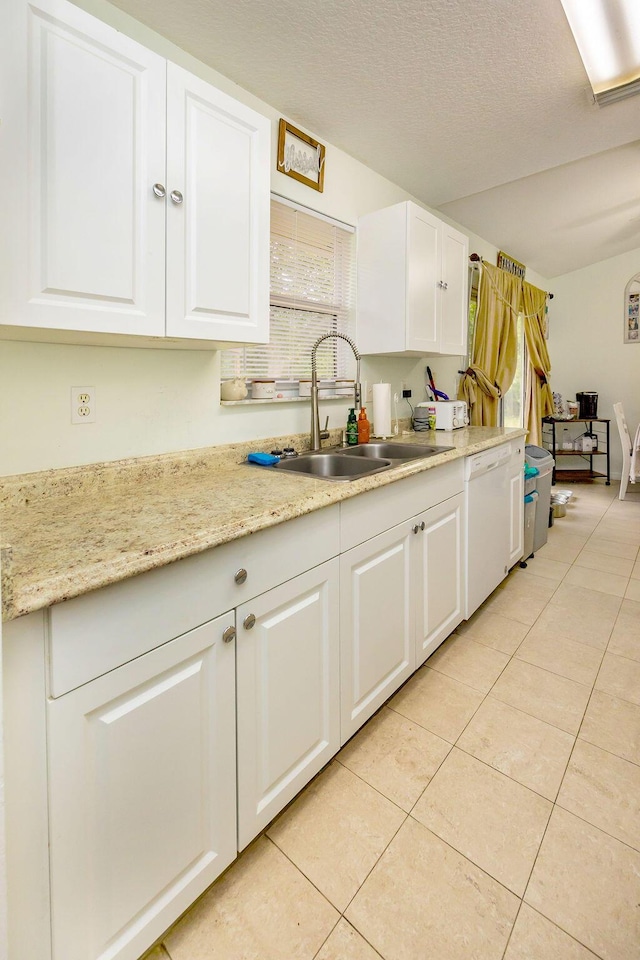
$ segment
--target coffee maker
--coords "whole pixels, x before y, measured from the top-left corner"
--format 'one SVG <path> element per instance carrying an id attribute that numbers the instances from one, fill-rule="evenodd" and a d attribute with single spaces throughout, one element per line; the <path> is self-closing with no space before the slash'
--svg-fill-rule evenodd
<path id="1" fill-rule="evenodd" d="M 590 391 L 585 391 L 576 393 L 576 398 L 579 404 L 579 419 L 589 420 L 590 419 L 597 419 L 598 393 Z"/>

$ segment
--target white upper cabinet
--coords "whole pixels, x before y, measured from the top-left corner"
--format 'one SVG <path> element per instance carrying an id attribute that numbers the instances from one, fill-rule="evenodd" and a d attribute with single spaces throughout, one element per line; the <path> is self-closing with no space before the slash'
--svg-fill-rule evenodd
<path id="1" fill-rule="evenodd" d="M 38 5 L 9 0 L 9 18 L 0 50 L 2 138 L 0 172 L 13 189 L 2 199 L 5 214 L 0 245 L 0 324 L 54 330 L 93 333 L 246 342 L 268 340 L 269 121 L 64 0 L 39 0 Z"/>
<path id="2" fill-rule="evenodd" d="M 170 62 L 167 77 L 167 116 L 168 120 L 167 169 L 167 330 L 169 336 L 244 342 L 268 342 L 269 230 L 269 164 L 270 126 L 268 120 Z"/>
<path id="3" fill-rule="evenodd" d="M 468 306 L 467 302 L 468 238 L 414 203 L 405 202 L 370 214 L 360 219 L 358 225 L 358 342 L 361 352 L 367 354 L 400 354 L 409 355 L 442 354 L 464 355 L 467 348 Z"/>
<path id="4" fill-rule="evenodd" d="M 155 198 L 150 185 L 165 178 L 165 60 L 66 2 L 46 2 L 38 6 L 10 0 L 12 17 L 2 50 L 4 96 L 3 115 L 2 181 L 12 184 L 2 231 L 0 266 L 0 323 L 71 330 L 162 335 L 164 331 L 164 203 Z"/>

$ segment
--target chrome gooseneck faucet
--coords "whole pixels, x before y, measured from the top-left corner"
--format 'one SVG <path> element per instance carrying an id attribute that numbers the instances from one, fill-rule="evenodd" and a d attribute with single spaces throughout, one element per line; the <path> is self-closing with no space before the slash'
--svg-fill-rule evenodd
<path id="1" fill-rule="evenodd" d="M 343 339 L 349 344 L 357 361 L 356 380 L 354 386 L 354 406 L 359 409 L 361 405 L 360 360 L 360 354 L 353 340 L 345 334 L 336 332 L 330 332 L 319 337 L 313 345 L 311 357 L 312 363 L 311 406 L 311 418 L 310 447 L 311 451 L 317 451 L 321 449 L 321 439 L 326 439 L 328 431 L 320 431 L 319 418 L 318 391 L 316 356 L 318 346 L 326 339 Z"/>

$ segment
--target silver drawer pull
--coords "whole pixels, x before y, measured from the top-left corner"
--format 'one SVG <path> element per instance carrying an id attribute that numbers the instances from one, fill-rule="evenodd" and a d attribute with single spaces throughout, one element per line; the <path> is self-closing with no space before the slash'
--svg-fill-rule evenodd
<path id="1" fill-rule="evenodd" d="M 155 183 L 152 188 L 154 193 L 156 197 L 160 198 L 164 198 L 166 195 L 166 190 L 164 186 L 159 183 Z"/>
<path id="2" fill-rule="evenodd" d="M 426 524 L 423 520 L 420 525 L 421 532 L 422 531 L 424 531 L 426 526 Z"/>
<path id="3" fill-rule="evenodd" d="M 170 194 L 170 198 L 173 203 L 178 205 L 183 202 L 183 196 L 181 192 L 177 190 L 172 190 Z"/>
<path id="4" fill-rule="evenodd" d="M 235 582 L 240 585 L 245 583 L 248 575 L 246 569 L 240 568 L 236 573 L 234 577 Z"/>
<path id="5" fill-rule="evenodd" d="M 418 533 L 420 529 L 419 524 L 418 526 L 417 524 L 413 526 L 413 533 L 416 534 Z"/>
<path id="6" fill-rule="evenodd" d="M 225 643 L 229 643 L 234 639 L 236 635 L 236 631 L 234 626 L 230 626 L 226 628 L 222 635 L 222 638 Z"/>
<path id="7" fill-rule="evenodd" d="M 256 622 L 256 618 L 254 614 L 250 614 L 243 620 L 243 626 L 245 630 L 249 630 L 253 628 Z"/>

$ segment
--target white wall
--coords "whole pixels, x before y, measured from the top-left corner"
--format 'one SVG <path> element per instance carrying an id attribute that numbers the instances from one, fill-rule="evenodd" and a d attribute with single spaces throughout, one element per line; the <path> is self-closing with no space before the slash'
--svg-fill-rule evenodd
<path id="1" fill-rule="evenodd" d="M 551 382 L 553 390 L 561 393 L 565 400 L 574 399 L 577 391 L 592 390 L 599 393 L 598 414 L 604 418 L 611 418 L 612 452 L 612 475 L 619 478 L 621 467 L 621 448 L 612 407 L 614 402 L 623 401 L 629 429 L 633 431 L 640 420 L 640 344 L 623 343 L 624 289 L 630 278 L 640 271 L 640 249 L 609 259 L 554 279 L 551 284 L 555 296 L 550 309 L 550 353 L 552 368 Z M 593 468 L 603 470 L 603 466 L 595 463 Z"/>
<path id="2" fill-rule="evenodd" d="M 222 408 L 219 404 L 219 352 L 42 344 L 29 342 L 0 342 L 0 475 L 4 475 L 179 450 L 308 430 L 310 412 L 305 404 Z M 77 5 L 262 112 L 272 119 L 272 191 L 353 225 L 365 213 L 408 198 L 407 192 L 328 143 L 324 193 L 318 193 L 276 171 L 277 123 L 281 114 L 103 0 L 82 0 Z M 424 362 L 413 359 L 377 359 L 363 362 L 363 380 L 389 380 L 396 391 L 404 380 L 412 389 L 414 399 L 424 399 Z M 90 385 L 96 388 L 97 421 L 92 424 L 70 424 L 70 386 Z M 461 357 L 429 361 L 439 387 L 454 395 Z M 472 234 L 469 248 L 495 262 L 496 248 Z M 346 421 L 347 404 L 325 404 L 332 427 Z M 400 405 L 399 416 L 408 415 L 408 407 Z M 322 130 L 313 130 L 311 134 L 323 140 Z M 543 280 L 534 276 L 531 281 L 544 286 Z"/>

